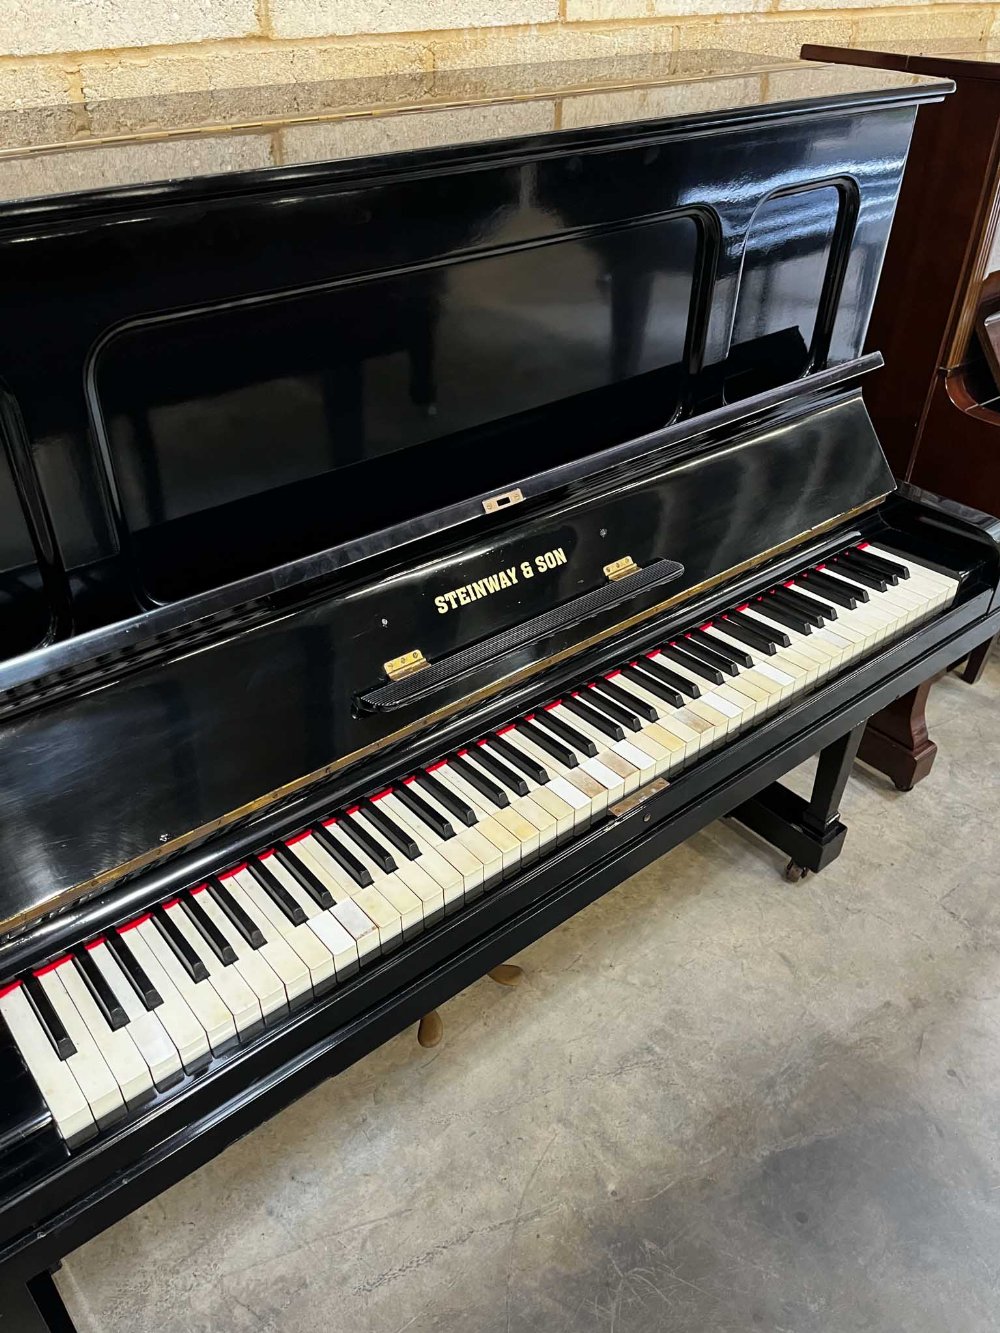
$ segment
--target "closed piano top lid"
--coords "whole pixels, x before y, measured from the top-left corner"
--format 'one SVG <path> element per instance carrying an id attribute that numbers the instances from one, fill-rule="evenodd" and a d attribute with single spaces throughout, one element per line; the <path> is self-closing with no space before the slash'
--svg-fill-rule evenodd
<path id="1" fill-rule="evenodd" d="M 323 163 L 529 138 L 563 144 L 613 126 L 671 125 L 681 130 L 707 117 L 744 122 L 776 114 L 807 114 L 821 108 L 932 100 L 952 90 L 949 82 L 904 72 L 818 65 L 804 61 L 714 49 L 543 63 L 396 72 L 373 77 L 156 94 L 157 66 L 149 64 L 149 97 L 50 105 L 0 113 L 0 211 L 18 210 L 19 202 L 111 188 L 151 186 L 234 173 L 257 173 Z"/>

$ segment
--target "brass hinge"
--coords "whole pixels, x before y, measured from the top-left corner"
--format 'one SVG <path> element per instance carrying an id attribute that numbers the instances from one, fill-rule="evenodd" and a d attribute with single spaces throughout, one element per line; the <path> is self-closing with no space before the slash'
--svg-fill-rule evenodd
<path id="1" fill-rule="evenodd" d="M 416 649 L 384 663 L 384 670 L 387 677 L 393 681 L 399 681 L 425 668 L 429 665 L 420 649 Z"/>
<path id="2" fill-rule="evenodd" d="M 603 567 L 603 572 L 609 581 L 617 581 L 640 571 L 631 556 L 625 556 Z"/>
<path id="3" fill-rule="evenodd" d="M 482 502 L 483 510 L 489 514 L 494 513 L 522 502 L 524 497 L 522 492 L 518 487 L 505 493 L 488 498 Z"/>

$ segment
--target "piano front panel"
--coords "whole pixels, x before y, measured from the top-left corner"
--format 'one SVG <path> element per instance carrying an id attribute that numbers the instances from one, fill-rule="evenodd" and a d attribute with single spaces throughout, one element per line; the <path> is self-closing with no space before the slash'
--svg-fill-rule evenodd
<path id="1" fill-rule="evenodd" d="M 852 513 L 872 506 L 892 488 L 892 481 L 856 388 L 843 391 L 804 415 L 799 404 L 724 447 L 643 469 L 634 466 L 539 509 L 519 505 L 483 535 L 457 534 L 449 551 L 434 543 L 421 560 L 415 552 L 343 590 L 193 653 L 185 652 L 117 683 L 6 723 L 0 730 L 0 854 L 10 868 L 2 891 L 8 920 L 30 904 L 50 903 L 132 863 L 295 791 L 375 748 L 506 689 L 643 614 L 677 601 Z M 385 681 L 385 663 L 418 648 L 434 664 L 544 610 L 567 608 L 567 621 L 391 714 L 359 713 L 357 697 Z M 628 598 L 628 580 L 622 582 L 624 602 L 579 620 L 571 614 L 573 599 L 607 584 L 604 567 L 628 556 L 647 569 L 659 558 L 681 565 L 681 576 Z M 477 584 L 478 588 L 462 603 L 456 591 Z M 238 708 L 220 707 L 221 700 L 238 699 Z M 57 763 L 60 783 L 48 780 Z"/>
<path id="2" fill-rule="evenodd" d="M 451 167 L 446 154 L 281 171 L 205 187 L 177 185 L 46 203 L 40 217 L 10 209 L 0 230 L 0 281 L 8 317 L 0 330 L 0 376 L 17 402 L 53 508 L 61 552 L 74 577 L 77 628 L 109 622 L 134 610 L 136 588 L 168 598 L 228 580 L 236 570 L 331 546 L 359 528 L 354 483 L 374 517 L 436 510 L 452 488 L 516 484 L 528 455 L 535 470 L 600 449 L 721 401 L 730 356 L 742 375 L 775 359 L 775 341 L 796 328 L 835 363 L 851 360 L 860 348 L 914 113 L 912 105 L 852 106 L 785 109 L 765 126 L 733 123 L 721 134 L 668 125 L 643 130 L 640 143 L 558 149 L 524 140 L 482 165 Z M 778 271 L 764 328 L 739 327 L 740 347 L 732 347 L 746 239 L 756 220 L 816 208 L 803 259 L 813 277 L 792 300 Z M 342 464 L 369 450 L 391 453 L 398 481 L 393 498 L 350 478 Z M 185 360 L 171 337 L 170 311 L 195 339 L 195 356 Z M 251 460 L 251 497 L 224 464 L 234 456 Z M 280 513 L 264 513 L 252 498 L 270 486 L 284 495 Z M 841 196 L 834 240 L 827 244 L 829 190 Z M 487 330 L 504 333 L 503 356 L 486 355 Z M 150 387 L 155 401 L 137 409 L 134 384 Z M 836 273 L 840 302 L 816 296 Z M 344 489 L 344 505 L 325 512 L 321 498 Z M 234 539 L 240 521 L 251 524 L 252 542 Z M 69 290 L 74 292 L 72 320 L 59 313 Z M 385 402 L 399 403 L 401 420 L 386 420 Z M 557 353 L 573 346 L 574 373 Z M 751 284 L 760 289 L 760 266 L 750 263 Z M 347 355 L 356 332 L 361 355 Z M 190 465 L 198 480 L 178 482 Z"/>

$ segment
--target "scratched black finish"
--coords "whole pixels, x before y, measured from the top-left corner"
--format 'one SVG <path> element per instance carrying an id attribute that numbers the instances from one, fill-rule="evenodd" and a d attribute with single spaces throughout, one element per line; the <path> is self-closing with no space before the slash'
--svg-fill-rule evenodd
<path id="1" fill-rule="evenodd" d="M 391 714 L 357 714 L 349 702 L 384 680 L 383 663 L 419 646 L 431 662 L 605 584 L 604 565 L 629 554 L 641 567 L 660 557 L 681 563 L 685 572 L 666 592 L 674 597 L 891 491 L 894 483 L 855 387 L 817 404 L 792 400 L 783 417 L 727 445 L 659 467 L 649 476 L 638 466 L 604 478 L 595 493 L 552 502 L 519 521 L 512 510 L 507 530 L 389 567 L 301 610 L 94 692 L 6 724 L 0 731 L 0 920 L 11 920 L 190 831 L 197 830 L 379 741 L 434 711 L 565 650 L 665 597 L 655 587 L 614 608 L 559 627 L 465 674 L 458 683 Z M 494 577 L 503 570 L 510 586 L 452 609 L 447 594 Z"/>

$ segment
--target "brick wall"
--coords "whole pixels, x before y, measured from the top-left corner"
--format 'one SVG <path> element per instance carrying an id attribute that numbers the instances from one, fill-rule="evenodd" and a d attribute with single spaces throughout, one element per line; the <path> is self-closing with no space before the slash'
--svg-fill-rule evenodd
<path id="1" fill-rule="evenodd" d="M 931 37 L 966 45 L 1000 37 L 1000 4 L 883 2 L 871 7 L 861 0 L 715 0 L 0 0 L 0 109 L 70 103 L 77 108 L 77 128 L 88 129 L 88 103 L 108 98 L 245 86 L 263 82 L 307 82 L 342 76 L 384 75 L 387 71 L 423 73 L 461 67 L 717 47 L 793 56 L 804 40 L 857 44 Z"/>

